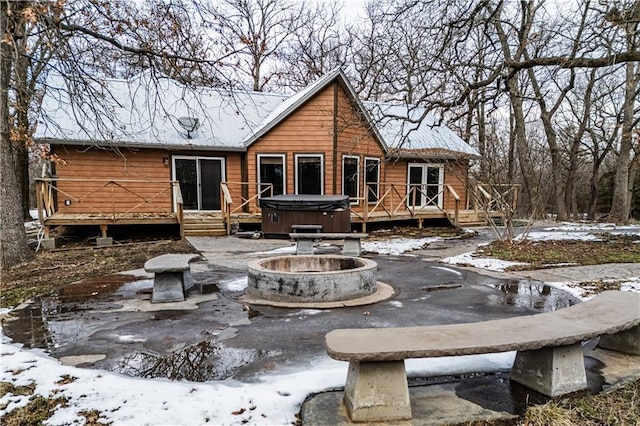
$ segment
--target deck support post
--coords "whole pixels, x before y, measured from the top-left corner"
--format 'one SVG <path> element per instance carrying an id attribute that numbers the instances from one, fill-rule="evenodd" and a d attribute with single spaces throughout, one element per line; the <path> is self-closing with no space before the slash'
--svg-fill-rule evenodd
<path id="1" fill-rule="evenodd" d="M 350 361 L 344 394 L 344 402 L 350 419 L 355 422 L 410 420 L 412 416 L 407 378 L 403 359 L 396 361 L 372 362 L 364 362 Z"/>
<path id="2" fill-rule="evenodd" d="M 109 237 L 107 237 L 107 227 L 109 227 L 105 224 L 101 224 L 100 227 L 102 236 L 97 238 L 96 241 L 96 246 L 99 247 L 105 247 L 112 246 L 113 244 L 113 238 Z"/>
<path id="3" fill-rule="evenodd" d="M 418 221 L 418 228 L 421 229 L 423 228 L 423 218 L 419 218 Z"/>
<path id="4" fill-rule="evenodd" d="M 522 384 L 547 396 L 554 397 L 586 389 L 587 383 L 583 352 L 581 343 L 557 347 L 549 347 L 536 350 L 524 351 L 518 351 L 516 356 L 511 375 L 511 380 Z"/>

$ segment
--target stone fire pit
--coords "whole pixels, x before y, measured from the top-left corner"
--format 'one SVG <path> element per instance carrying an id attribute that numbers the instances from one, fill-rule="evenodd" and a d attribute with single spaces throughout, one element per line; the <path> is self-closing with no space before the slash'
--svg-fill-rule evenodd
<path id="1" fill-rule="evenodd" d="M 363 297 L 375 293 L 377 288 L 377 264 L 373 261 L 363 258 L 333 255 L 311 255 L 307 256 L 281 256 L 253 261 L 248 263 L 248 286 L 246 291 L 249 295 L 269 300 L 281 302 L 325 302 L 340 301 Z"/>

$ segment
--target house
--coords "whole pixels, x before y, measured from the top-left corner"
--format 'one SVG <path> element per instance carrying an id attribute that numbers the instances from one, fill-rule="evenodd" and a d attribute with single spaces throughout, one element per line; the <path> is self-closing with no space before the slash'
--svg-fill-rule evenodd
<path id="1" fill-rule="evenodd" d="M 54 79 L 43 101 L 42 116 L 34 139 L 50 145 L 52 152 L 65 161 L 50 168 L 50 177 L 38 180 L 37 196 L 39 211 L 47 233 L 53 225 L 100 225 L 105 238 L 108 225 L 145 223 L 174 223 L 187 235 L 224 235 L 243 223 L 260 223 L 260 197 L 282 194 L 341 194 L 350 196 L 352 222 L 366 229 L 367 223 L 411 219 L 422 225 L 423 220 L 446 218 L 455 223 L 480 220 L 478 212 L 469 211 L 468 161 L 478 156 L 477 151 L 429 115 L 422 121 L 415 120 L 425 112 L 418 108 L 360 101 L 342 70 L 338 68 L 292 96 L 205 88 L 187 88 L 169 79 L 155 79 L 149 71 L 128 80 L 104 80 L 90 87 L 104 102 L 72 102 L 70 91 Z"/>

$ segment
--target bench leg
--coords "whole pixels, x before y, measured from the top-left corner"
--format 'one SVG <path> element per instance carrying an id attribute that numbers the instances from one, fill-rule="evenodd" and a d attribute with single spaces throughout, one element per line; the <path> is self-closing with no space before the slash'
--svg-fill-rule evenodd
<path id="1" fill-rule="evenodd" d="M 389 421 L 400 420 L 408 420 L 412 418 L 408 386 L 404 361 L 368 362 L 350 362 L 348 374 L 345 388 L 344 401 L 350 419 L 355 422 Z"/>
<path id="2" fill-rule="evenodd" d="M 350 256 L 359 257 L 361 256 L 361 247 L 360 240 L 356 239 L 346 239 L 343 246 L 342 254 L 346 256 Z"/>
<path id="3" fill-rule="evenodd" d="M 184 281 L 185 277 L 185 273 L 181 272 L 165 272 L 161 273 L 155 273 L 151 303 L 174 302 L 185 301 L 185 285 Z"/>
<path id="4" fill-rule="evenodd" d="M 587 385 L 582 346 L 579 344 L 528 351 L 518 351 L 516 357 L 511 374 L 511 380 L 520 383 L 545 395 L 553 397 L 587 389 Z"/>
<path id="5" fill-rule="evenodd" d="M 601 336 L 598 346 L 602 348 L 633 355 L 640 355 L 640 324 L 630 329 L 611 335 L 605 335 Z"/>
<path id="6" fill-rule="evenodd" d="M 297 243 L 296 244 L 296 255 L 312 255 L 314 254 L 313 245 L 313 240 L 309 239 L 298 239 Z"/>

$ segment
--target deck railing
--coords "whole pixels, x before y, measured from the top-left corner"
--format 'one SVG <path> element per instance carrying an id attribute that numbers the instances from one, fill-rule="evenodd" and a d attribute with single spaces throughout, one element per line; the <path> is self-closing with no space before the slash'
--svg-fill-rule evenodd
<path id="1" fill-rule="evenodd" d="M 183 199 L 178 181 L 154 180 L 126 180 L 57 178 L 37 178 L 36 183 L 36 200 L 39 220 L 43 223 L 50 217 L 62 210 L 58 208 L 57 202 L 68 206 L 71 213 L 93 215 L 114 221 L 134 215 L 156 214 L 163 215 L 170 215 L 175 214 L 180 227 L 181 236 L 184 236 L 183 223 Z M 121 201 L 126 196 L 126 202 Z"/>
<path id="2" fill-rule="evenodd" d="M 220 184 L 221 190 L 221 207 L 226 227 L 227 235 L 231 235 L 231 217 L 233 214 L 242 213 L 254 203 L 259 212 L 260 208 L 258 201 L 260 197 L 269 196 L 273 196 L 273 185 L 265 183 L 245 182 L 223 182 Z M 246 195 L 251 187 L 255 187 L 254 195 L 250 196 Z M 234 199 L 240 202 L 235 204 Z"/>
<path id="3" fill-rule="evenodd" d="M 363 202 L 362 212 L 352 211 L 355 215 L 361 219 L 363 226 L 363 232 L 366 232 L 366 225 L 371 217 L 382 211 L 390 220 L 394 220 L 397 216 L 404 215 L 408 212 L 411 218 L 419 217 L 421 213 L 435 209 L 441 211 L 457 227 L 459 220 L 459 208 L 460 198 L 451 185 L 446 184 L 441 186 L 439 191 L 434 194 L 428 194 L 423 185 L 401 185 L 381 183 L 377 186 L 384 189 L 374 202 L 370 201 L 368 197 L 362 197 L 356 198 L 359 202 Z M 447 203 L 446 196 L 451 196 L 454 203 L 453 217 L 444 207 Z M 365 187 L 365 194 L 376 194 L 368 183 Z"/>
<path id="4" fill-rule="evenodd" d="M 365 194 L 373 194 L 373 197 L 357 197 L 351 198 L 351 202 L 357 202 L 361 208 L 351 210 L 351 214 L 359 219 L 365 233 L 367 224 L 375 217 L 377 221 L 381 215 L 391 220 L 402 219 L 407 217 L 421 219 L 428 216 L 435 210 L 441 212 L 454 226 L 458 226 L 460 222 L 460 204 L 462 200 L 460 196 L 450 184 L 439 185 L 437 192 L 428 192 L 424 185 L 419 184 L 401 185 L 389 183 L 379 183 L 375 185 L 365 185 Z M 248 209 L 257 214 L 261 213 L 258 201 L 261 196 L 271 196 L 273 192 L 273 186 L 266 184 L 260 184 L 253 182 L 222 182 L 221 189 L 222 210 L 228 235 L 231 231 L 232 215 L 241 213 Z M 491 206 L 495 205 L 497 195 L 491 196 L 484 186 L 478 185 L 476 192 L 481 193 L 481 197 L 475 196 L 474 208 L 475 212 L 486 211 L 492 211 Z M 510 194 L 514 209 L 517 204 L 517 195 L 518 185 L 504 185 L 503 198 Z M 251 187 L 256 187 L 253 196 L 247 196 Z M 485 197 L 485 203 L 478 203 L 478 199 Z"/>
<path id="5" fill-rule="evenodd" d="M 488 212 L 509 210 L 512 214 L 516 211 L 518 203 L 519 184 L 490 184 L 478 183 L 473 198 L 474 210 Z"/>

